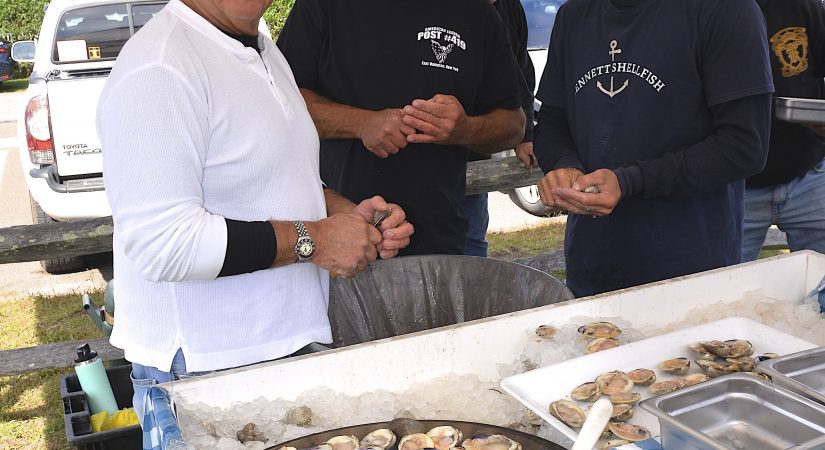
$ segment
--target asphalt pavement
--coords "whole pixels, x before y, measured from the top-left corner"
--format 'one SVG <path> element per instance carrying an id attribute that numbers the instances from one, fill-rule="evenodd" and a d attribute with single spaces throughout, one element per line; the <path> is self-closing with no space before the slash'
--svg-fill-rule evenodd
<path id="1" fill-rule="evenodd" d="M 0 93 L 0 228 L 18 225 L 27 225 L 32 223 L 28 194 L 20 163 L 17 145 L 17 116 L 22 106 L 23 92 Z M 38 294 L 49 295 L 72 293 L 80 294 L 90 290 L 103 289 L 107 279 L 111 278 L 111 258 L 104 255 L 93 259 L 91 269 L 76 273 L 61 275 L 50 275 L 43 270 L 38 262 L 31 262 L 0 265 L 0 300 Z M 491 192 L 489 196 L 489 209 L 490 215 L 489 232 L 511 231 L 535 226 L 559 219 L 536 217 L 525 212 L 516 206 L 507 195 L 499 192 Z"/>

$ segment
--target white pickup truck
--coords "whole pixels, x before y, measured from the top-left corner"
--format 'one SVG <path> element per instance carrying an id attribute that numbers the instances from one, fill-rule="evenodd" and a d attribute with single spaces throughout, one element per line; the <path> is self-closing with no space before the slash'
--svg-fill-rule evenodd
<path id="1" fill-rule="evenodd" d="M 112 215 L 104 190 L 102 172 L 102 151 L 95 127 L 95 113 L 100 93 L 118 55 L 125 42 L 166 4 L 166 0 L 53 0 L 47 7 L 38 40 L 16 42 L 12 49 L 12 58 L 19 62 L 34 62 L 33 71 L 18 119 L 18 133 L 20 158 L 29 192 L 34 223 L 103 217 Z M 86 264 L 82 256 L 41 261 L 46 272 L 57 273 L 80 269 Z"/>

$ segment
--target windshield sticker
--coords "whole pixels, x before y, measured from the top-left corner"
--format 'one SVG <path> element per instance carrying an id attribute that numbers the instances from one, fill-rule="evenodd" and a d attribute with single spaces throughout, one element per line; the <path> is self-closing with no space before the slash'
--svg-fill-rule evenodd
<path id="1" fill-rule="evenodd" d="M 88 60 L 86 40 L 66 40 L 66 41 L 57 41 L 58 59 L 60 61 L 69 61 Z"/>

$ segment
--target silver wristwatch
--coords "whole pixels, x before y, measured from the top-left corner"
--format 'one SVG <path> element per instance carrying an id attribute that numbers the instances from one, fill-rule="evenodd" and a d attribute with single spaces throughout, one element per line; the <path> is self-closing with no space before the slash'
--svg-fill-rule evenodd
<path id="1" fill-rule="evenodd" d="M 314 256 L 316 249 L 316 245 L 310 236 L 303 222 L 299 221 L 294 221 L 293 223 L 297 232 L 298 238 L 294 248 L 294 251 L 298 259 L 297 263 L 308 262 Z"/>

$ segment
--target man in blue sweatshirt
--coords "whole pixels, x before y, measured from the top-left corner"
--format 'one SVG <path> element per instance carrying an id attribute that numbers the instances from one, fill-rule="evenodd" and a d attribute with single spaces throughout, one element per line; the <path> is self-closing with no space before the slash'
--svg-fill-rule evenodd
<path id="1" fill-rule="evenodd" d="M 568 287 L 578 296 L 591 295 L 738 263 L 741 257 L 744 179 L 763 168 L 767 152 L 772 84 L 764 21 L 754 0 L 571 0 L 560 8 L 553 29 L 547 63 L 536 97 L 542 102 L 534 137 L 535 153 L 546 175 L 538 186 L 545 204 L 569 211 L 565 242 Z"/>

